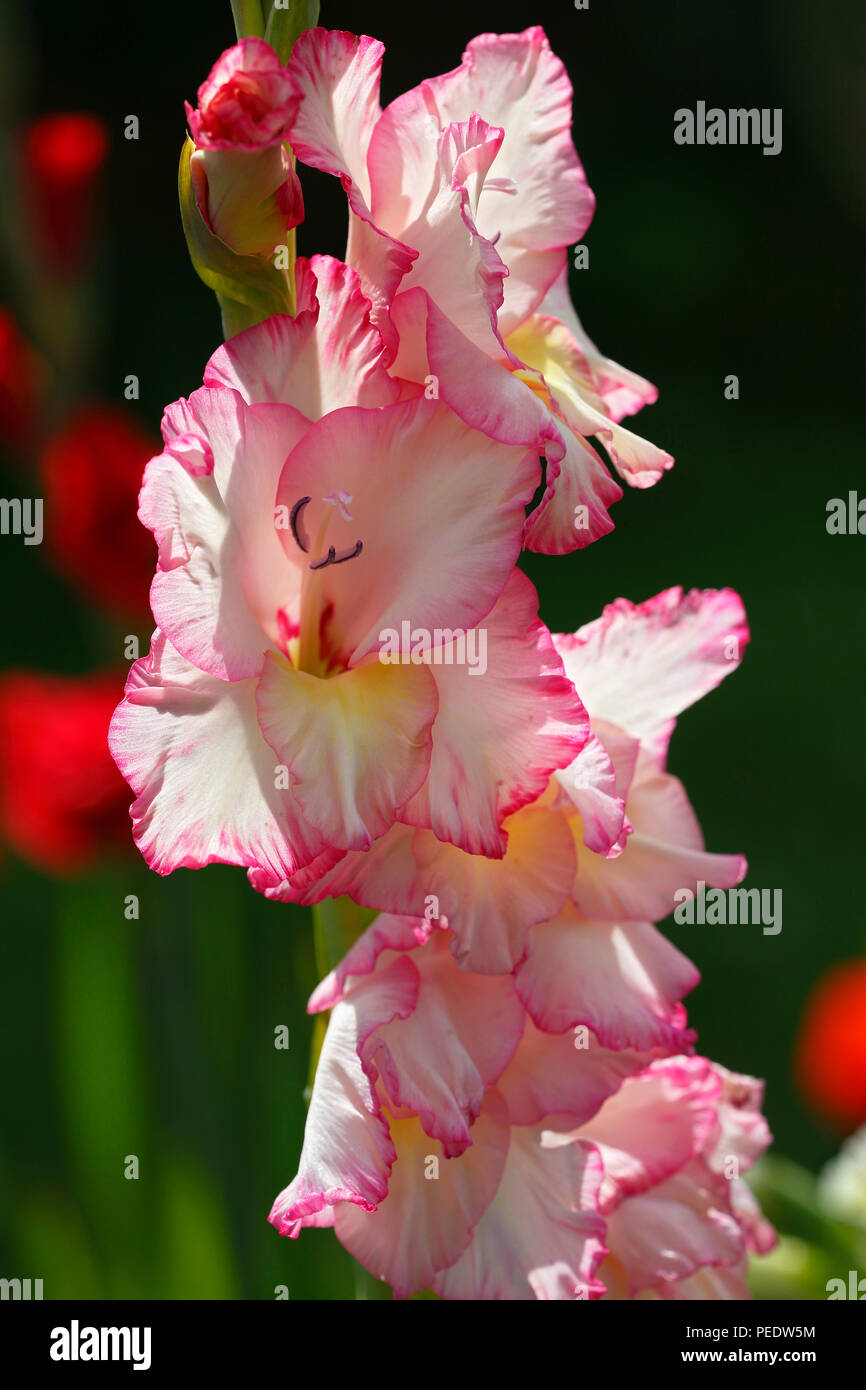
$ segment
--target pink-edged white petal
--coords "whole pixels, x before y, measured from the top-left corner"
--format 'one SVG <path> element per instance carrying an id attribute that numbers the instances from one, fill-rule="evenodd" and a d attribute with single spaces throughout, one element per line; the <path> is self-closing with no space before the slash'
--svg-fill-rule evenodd
<path id="1" fill-rule="evenodd" d="M 486 1091 L 498 1079 L 513 1055 L 522 1035 L 524 1015 L 510 976 L 490 977 L 472 976 L 457 967 L 450 952 L 447 932 L 438 932 L 411 955 L 420 977 L 418 1003 L 411 1016 L 379 1028 L 364 1054 L 379 1074 L 389 1107 L 415 1112 L 426 1134 L 440 1141 L 447 1158 L 459 1157 L 473 1142 L 472 1126 L 480 1113 Z"/>
<path id="2" fill-rule="evenodd" d="M 588 719 L 572 684 L 565 679 L 546 629 L 537 617 L 537 595 L 531 581 L 515 569 L 492 611 L 474 633 L 433 649 L 428 668 L 439 690 L 439 712 L 434 728 L 429 775 L 419 792 L 401 811 L 402 821 L 433 830 L 437 837 L 476 855 L 501 856 L 506 843 L 500 828 L 505 818 L 542 794 L 553 770 L 572 763 L 589 735 Z"/>
<path id="3" fill-rule="evenodd" d="M 584 850 L 578 852 L 578 869 L 573 892 L 574 903 L 585 917 L 600 920 L 662 920 L 684 899 L 676 895 L 685 890 L 694 893 L 700 882 L 724 889 L 735 886 L 745 876 L 747 865 L 743 856 L 706 853 L 701 829 L 681 782 L 669 774 L 659 771 L 653 759 L 641 751 L 627 798 L 627 814 L 633 830 L 620 856 L 608 859 Z"/>
<path id="4" fill-rule="evenodd" d="M 481 974 L 509 973 L 525 955 L 528 934 L 533 924 L 553 918 L 566 901 L 573 881 L 569 874 L 574 863 L 574 846 L 563 815 L 542 806 L 529 806 L 504 822 L 509 842 L 502 860 L 467 854 L 453 846 L 438 841 L 430 832 L 417 831 L 413 843 L 420 894 L 433 895 L 455 935 L 453 947 L 455 957 L 463 968 Z"/>
<path id="5" fill-rule="evenodd" d="M 389 305 L 417 253 L 372 224 L 369 207 L 371 194 L 367 158 L 371 137 L 380 115 L 379 84 L 383 46 L 378 40 L 320 28 L 302 33 L 294 46 L 287 70 L 302 100 L 296 120 L 288 133 L 295 154 L 306 164 L 340 178 L 349 200 L 350 220 L 347 260 L 359 273 L 363 292 L 371 302 L 371 318 L 382 334 L 389 356 L 396 351 L 396 339 L 388 314 Z"/>
<path id="6" fill-rule="evenodd" d="M 304 819 L 289 790 L 279 789 L 275 756 L 260 732 L 256 714 L 254 680 L 227 682 L 201 672 L 173 649 L 162 633 L 155 633 L 150 654 L 131 667 L 124 699 L 113 717 L 109 739 L 112 756 L 137 795 L 131 811 L 135 841 L 151 868 L 164 875 L 179 867 L 197 868 L 215 862 L 254 866 L 263 883 L 278 883 L 323 850 L 322 838 Z"/>
<path id="7" fill-rule="evenodd" d="M 366 36 L 357 37 L 347 32 L 315 28 L 302 33 L 294 45 L 288 66 L 288 73 L 301 100 L 297 115 L 289 133 L 289 140 L 298 158 L 310 166 L 350 180 L 367 204 L 370 199 L 367 153 L 373 132 L 380 117 L 379 90 L 383 43 Z"/>
<path id="8" fill-rule="evenodd" d="M 399 397 L 399 386 L 389 376 L 384 365 L 384 343 L 370 320 L 370 301 L 363 295 L 356 271 L 328 256 L 313 256 L 309 263 L 308 277 L 314 287 L 315 307 L 294 317 L 275 316 L 235 336 L 217 350 L 210 359 L 204 373 L 204 385 L 230 387 L 239 392 L 247 403 L 274 402 L 292 405 L 312 421 L 335 409 L 355 405 L 371 408 L 392 403 Z"/>
<path id="9" fill-rule="evenodd" d="M 284 460 L 305 433 L 309 422 L 289 405 L 247 406 L 237 392 L 223 388 L 201 388 L 184 405 L 181 422 L 195 428 L 181 436 L 183 462 L 178 462 L 178 438 L 170 431 L 170 449 L 147 465 L 138 516 L 153 531 L 159 547 L 158 566 L 151 589 L 151 603 L 156 620 L 178 651 L 203 670 L 227 680 L 241 680 L 260 673 L 266 652 L 278 639 L 278 614 L 281 607 L 293 608 L 298 590 L 297 571 L 287 560 L 274 528 L 276 487 Z M 212 471 L 206 473 L 198 459 L 212 458 Z M 196 440 L 201 446 L 198 457 L 193 453 Z"/>
<path id="10" fill-rule="evenodd" d="M 631 1047 L 643 1052 L 656 1047 L 681 1048 L 693 1041 L 693 1034 L 685 1033 L 685 1013 L 680 999 L 700 981 L 696 968 L 649 923 L 601 923 L 584 921 L 569 905 L 555 919 L 532 928 L 527 937 L 527 958 L 516 975 L 518 993 L 537 1026 L 546 1032 L 561 1032 L 584 1023 L 607 1048 Z"/>
<path id="11" fill-rule="evenodd" d="M 438 1141 L 430 1138 L 415 1118 L 391 1120 L 391 1136 L 398 1156 L 390 1174 L 387 1196 L 372 1213 L 347 1204 L 336 1208 L 334 1227 L 339 1240 L 372 1274 L 390 1283 L 398 1299 L 431 1288 L 437 1273 L 455 1263 L 471 1241 L 472 1231 L 497 1192 L 508 1152 L 509 1134 L 505 1104 L 492 1089 L 472 1130 L 472 1144 L 459 1158 L 447 1159 Z"/>
<path id="12" fill-rule="evenodd" d="M 473 427 L 504 443 L 522 443 L 545 455 L 547 466 L 545 493 L 527 521 L 525 541 L 528 548 L 546 553 L 560 554 L 584 547 L 614 529 L 608 510 L 623 494 L 591 444 L 555 415 L 552 401 L 536 373 L 516 373 L 501 361 L 494 360 L 467 338 L 431 301 L 427 311 L 427 347 L 430 370 L 436 380 L 439 397 Z"/>
<path id="13" fill-rule="evenodd" d="M 604 725 L 605 743 L 593 732 L 578 756 L 568 768 L 556 772 L 555 777 L 567 803 L 579 811 L 583 830 L 583 842 L 592 852 L 614 858 L 625 846 L 631 827 L 626 815 L 626 799 L 633 777 L 640 745 L 614 728 Z"/>
<path id="14" fill-rule="evenodd" d="M 645 1069 L 655 1054 L 627 1048 L 613 1049 L 604 1047 L 595 1035 L 585 1028 L 554 1034 L 542 1032 L 528 1018 L 518 1051 L 496 1085 L 508 1104 L 512 1125 L 535 1125 L 547 1117 L 568 1115 L 577 1124 L 587 1122 L 628 1077 Z M 575 997 L 579 996 L 582 982 L 576 979 L 572 984 Z"/>
<path id="15" fill-rule="evenodd" d="M 588 362 L 566 326 L 557 319 L 534 314 L 509 336 L 506 347 L 526 366 L 542 375 L 556 411 L 579 436 L 594 436 L 602 442 L 619 474 L 631 487 L 644 488 L 654 485 L 673 464 L 672 455 L 614 421 L 606 414 L 603 401 L 596 393 L 596 385 Z"/>
<path id="16" fill-rule="evenodd" d="M 761 1111 L 764 1094 L 764 1083 L 755 1078 L 732 1072 L 718 1064 L 714 1064 L 714 1070 L 720 1082 L 721 1092 L 717 1109 L 717 1128 L 702 1155 L 713 1171 L 724 1173 L 731 1158 L 736 1159 L 738 1170 L 744 1172 L 752 1166 L 771 1143 L 772 1137 L 766 1120 Z"/>
<path id="17" fill-rule="evenodd" d="M 585 437 L 559 421 L 564 450 L 559 458 L 555 448 L 546 451 L 547 468 L 545 492 L 527 522 L 525 542 L 529 549 L 546 554 L 564 554 L 585 546 L 614 528 L 608 509 L 622 497 L 621 490 L 610 475 L 598 454 Z"/>
<path id="18" fill-rule="evenodd" d="M 483 185 L 500 147 L 504 133 L 474 115 L 466 121 L 449 125 L 437 137 L 428 195 L 417 218 L 399 227 L 383 225 L 418 254 L 400 289 L 423 288 L 442 313 L 466 338 L 488 354 L 507 357 L 497 326 L 497 313 L 503 299 L 503 282 L 509 272 L 493 244 L 478 233 L 473 217 L 474 201 L 471 191 Z"/>
<path id="19" fill-rule="evenodd" d="M 396 824 L 366 851 L 344 851 L 330 847 L 286 881 L 277 886 L 261 880 L 253 873 L 249 874 L 253 886 L 271 899 L 295 902 L 309 906 L 330 897 L 350 896 L 358 904 L 376 911 L 414 917 L 426 913 L 425 893 L 419 878 L 413 848 L 415 831 L 401 824 Z"/>
<path id="20" fill-rule="evenodd" d="M 637 737 L 663 760 L 672 723 L 676 716 L 720 683 L 738 665 L 750 637 L 742 602 L 731 589 L 684 592 L 678 585 L 637 606 L 622 598 L 605 608 L 602 617 L 581 628 L 575 635 L 553 638 L 592 718 L 601 717 Z M 639 663 L 642 679 L 634 681 L 635 663 Z"/>
<path id="21" fill-rule="evenodd" d="M 720 1083 L 706 1059 L 698 1057 L 676 1057 L 654 1061 L 642 1074 L 628 1078 L 591 1119 L 572 1135 L 596 1144 L 602 1157 L 604 1177 L 599 1196 L 599 1207 L 606 1215 L 626 1199 L 660 1184 L 684 1167 L 700 1153 L 714 1125 Z"/>
<path id="22" fill-rule="evenodd" d="M 430 632 L 437 628 L 475 628 L 501 593 L 520 550 L 525 507 L 537 479 L 537 459 L 519 446 L 505 447 L 474 431 L 438 400 L 414 399 L 373 411 L 350 409 L 334 412 L 313 426 L 285 462 L 276 501 L 290 509 L 300 497 L 310 496 L 305 525 L 314 537 L 331 509 L 324 499 L 340 490 L 352 496 L 351 522 L 331 516 L 326 541 L 341 550 L 362 540 L 364 550 L 351 563 L 332 565 L 318 572 L 323 613 L 333 604 L 334 622 L 333 644 L 353 667 L 371 652 L 381 650 L 388 630 L 401 632 L 403 622 Z M 292 536 L 282 531 L 287 553 L 297 553 Z M 459 464 L 459 485 L 455 485 L 455 467 Z"/>
<path id="23" fill-rule="evenodd" d="M 397 1155 L 376 1096 L 374 1086 L 363 1067 L 360 1054 L 367 1038 L 385 1021 L 409 1015 L 417 1002 L 418 976 L 409 958 L 401 956 L 373 976 L 362 981 L 332 1011 L 316 1070 L 297 1175 L 275 1201 L 268 1219 L 281 1234 L 296 1238 L 303 1226 L 324 1224 L 315 1217 L 334 1204 L 355 1204 L 370 1212 L 387 1197 L 389 1173 Z"/>
<path id="24" fill-rule="evenodd" d="M 294 668 L 283 656 L 270 655 L 260 680 L 256 697 L 261 730 L 282 765 L 288 769 L 293 794 L 308 821 L 317 828 L 328 843 L 341 849 L 366 849 L 395 822 L 397 809 L 415 793 L 427 774 L 430 756 L 430 734 L 438 705 L 435 684 L 426 668 L 415 666 L 387 666 L 375 661 L 323 679 Z"/>
<path id="25" fill-rule="evenodd" d="M 535 27 L 513 35 L 484 34 L 471 41 L 457 70 L 424 82 L 388 106 L 375 130 L 368 156 L 373 183 L 373 212 L 382 225 L 390 229 L 419 215 L 429 180 L 431 149 L 441 128 L 468 121 L 474 113 L 505 132 L 495 169 L 496 178 L 483 188 L 477 210 L 479 232 L 496 245 L 509 271 L 500 319 L 507 333 L 533 310 L 559 271 L 564 247 L 580 239 L 591 219 L 595 203 L 571 140 L 572 88 L 562 62 L 552 54 L 542 29 Z"/>
<path id="26" fill-rule="evenodd" d="M 607 1216 L 606 1241 L 611 1254 L 627 1272 L 627 1298 L 650 1289 L 662 1290 L 675 1281 L 686 1279 L 708 1267 L 739 1265 L 745 1250 L 743 1234 L 736 1218 L 731 1214 L 726 1181 L 712 1174 L 698 1158 L 658 1186 L 628 1199 Z"/>
<path id="27" fill-rule="evenodd" d="M 315 1013 L 331 1009 L 343 996 L 353 977 L 368 975 L 374 971 L 383 952 L 402 952 L 413 951 L 425 944 L 434 933 L 446 929 L 440 923 L 424 918 L 381 913 L 353 944 L 339 963 L 318 985 L 308 1001 L 307 1013 Z"/>
<path id="28" fill-rule="evenodd" d="M 536 1127 L 512 1129 L 507 1162 L 497 1193 L 476 1227 L 469 1248 L 455 1264 L 438 1275 L 433 1287 L 443 1298 L 466 1300 L 557 1300 L 594 1299 L 604 1291 L 595 1274 L 605 1251 L 605 1224 L 596 1207 L 602 1173 L 600 1158 L 590 1145 L 572 1144 L 555 1148 L 544 1147 L 542 1131 Z"/>

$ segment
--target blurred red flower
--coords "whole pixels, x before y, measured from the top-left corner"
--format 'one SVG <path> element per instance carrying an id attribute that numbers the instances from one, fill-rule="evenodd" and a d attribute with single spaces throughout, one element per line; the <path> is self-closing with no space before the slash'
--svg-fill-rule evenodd
<path id="1" fill-rule="evenodd" d="M 72 677 L 13 671 L 0 678 L 0 832 L 17 855 L 46 872 L 63 874 L 87 867 L 108 844 L 130 844 L 129 815 L 130 792 L 108 752 L 106 732 L 123 683 L 123 673 L 105 672 Z"/>
<path id="2" fill-rule="evenodd" d="M 46 259 L 51 271 L 62 274 L 74 274 L 83 266 L 92 237 L 99 179 L 108 149 L 108 132 L 103 122 L 93 115 L 81 113 L 59 113 L 43 116 L 34 121 L 24 134 L 22 145 L 24 196 L 28 205 L 37 254 Z"/>
<path id="3" fill-rule="evenodd" d="M 795 1060 L 797 1078 L 803 1094 L 816 1111 L 846 1132 L 866 1121 L 866 960 L 855 960 L 834 966 L 821 978 L 808 999 L 800 1029 Z"/>
<path id="4" fill-rule="evenodd" d="M 0 443 L 16 453 L 25 453 L 35 440 L 37 399 L 39 386 L 39 360 L 34 348 L 23 336 L 13 315 L 0 306 Z"/>
<path id="5" fill-rule="evenodd" d="M 41 463 L 45 508 L 45 532 L 48 555 L 60 572 L 92 599 L 121 614 L 145 615 L 155 559 L 153 538 L 137 519 L 137 500 L 145 464 L 161 447 L 119 408 L 95 405 L 82 408 L 44 448 Z"/>

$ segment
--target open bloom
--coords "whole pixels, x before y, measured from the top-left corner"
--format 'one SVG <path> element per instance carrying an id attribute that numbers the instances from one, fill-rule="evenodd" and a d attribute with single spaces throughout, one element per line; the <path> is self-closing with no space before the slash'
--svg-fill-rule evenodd
<path id="1" fill-rule="evenodd" d="M 741 881 L 747 867 L 741 855 L 709 854 L 682 783 L 665 770 L 667 747 L 677 714 L 736 668 L 748 639 L 742 604 L 732 590 L 684 593 L 676 587 L 638 606 L 621 599 L 575 635 L 553 639 L 590 715 L 591 734 L 569 766 L 556 771 L 535 797 L 504 819 L 505 855 L 490 858 L 442 841 L 428 828 L 396 826 L 366 854 L 326 855 L 277 888 L 255 873 L 251 880 L 270 895 L 311 903 L 346 892 L 365 907 L 421 915 L 432 902 L 453 929 L 455 953 L 466 968 L 484 974 L 518 970 L 518 990 L 539 1027 L 562 1029 L 582 1022 L 609 1035 L 614 1045 L 655 1045 L 681 1026 L 679 999 L 697 980 L 692 967 L 681 957 L 672 991 L 661 984 L 671 947 L 652 924 L 672 913 L 678 888 L 695 890 L 699 880 L 725 889 Z M 619 993 L 620 1011 L 611 1015 L 604 983 L 611 971 L 624 972 L 631 989 Z M 581 1012 L 575 1015 L 562 993 L 571 977 L 582 978 Z"/>
<path id="2" fill-rule="evenodd" d="M 271 47 L 260 39 L 248 37 L 224 52 L 199 90 L 197 110 L 186 104 L 189 129 L 196 148 L 191 160 L 192 177 L 199 208 L 212 231 L 238 253 L 273 257 L 275 247 L 285 242 L 286 233 L 303 220 L 303 197 L 286 141 L 288 127 L 296 112 L 297 99 L 285 71 Z"/>
<path id="3" fill-rule="evenodd" d="M 515 35 L 482 35 L 471 42 L 458 69 L 415 87 L 381 112 L 378 95 L 383 46 L 370 38 L 316 28 L 300 36 L 287 67 L 301 100 L 289 134 L 300 160 L 340 177 L 349 197 L 350 221 L 347 261 L 357 269 L 392 358 L 392 374 L 434 390 L 466 419 L 503 442 L 535 447 L 547 460 L 546 492 L 528 521 L 526 543 L 533 549 L 559 554 L 586 544 L 612 528 L 608 507 L 622 495 L 587 436 L 601 439 L 620 475 L 633 487 L 652 485 L 672 463 L 670 456 L 624 428 L 619 421 L 656 397 L 653 386 L 600 355 L 578 322 L 567 293 L 567 247 L 587 230 L 595 204 L 571 139 L 571 85 L 539 27 Z"/>
<path id="4" fill-rule="evenodd" d="M 139 514 L 158 540 L 159 560 L 150 595 L 158 630 L 149 656 L 134 666 L 110 735 L 114 756 L 138 795 L 132 811 L 137 843 L 159 872 L 218 860 L 250 866 L 262 887 L 275 888 L 320 855 L 365 849 L 401 820 L 483 853 L 502 854 L 501 819 L 536 796 L 554 769 L 570 764 L 589 735 L 588 718 L 537 615 L 537 595 L 528 580 L 513 572 L 538 461 L 521 446 L 505 446 L 468 427 L 443 402 L 394 398 L 400 390 L 382 366 L 382 344 L 353 271 L 326 257 L 299 264 L 299 316 L 269 320 L 231 340 L 209 360 L 203 388 L 168 408 L 163 423 L 165 449 L 146 469 Z M 425 633 L 423 661 L 382 661 L 381 636 L 403 626 Z M 481 625 L 485 629 L 487 672 L 479 682 L 448 653 Z"/>
<path id="5" fill-rule="evenodd" d="M 456 1299 L 625 1298 L 651 1293 L 667 1297 L 746 1297 L 741 1273 L 748 1248 L 767 1249 L 773 1238 L 739 1178 L 768 1142 L 759 1085 L 691 1055 L 690 1035 L 681 1030 L 654 1048 L 613 1048 L 587 1027 L 559 1035 L 539 1028 L 526 1013 L 512 977 L 473 976 L 455 966 L 445 924 L 381 915 L 312 996 L 309 1009 L 332 1010 L 314 1084 L 298 1175 L 275 1202 L 270 1219 L 280 1232 L 296 1238 L 304 1226 L 331 1226 L 351 1253 L 404 1297 L 426 1288 Z M 577 1011 L 585 980 L 564 969 L 562 984 Z M 611 973 L 605 985 L 614 996 L 621 982 Z"/>

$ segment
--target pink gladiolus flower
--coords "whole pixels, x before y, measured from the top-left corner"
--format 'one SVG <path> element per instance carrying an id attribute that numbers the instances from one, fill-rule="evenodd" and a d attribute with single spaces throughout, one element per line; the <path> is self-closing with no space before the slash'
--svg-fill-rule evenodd
<path id="1" fill-rule="evenodd" d="M 302 34 L 287 65 L 301 102 L 290 131 L 292 144 L 302 161 L 340 177 L 349 197 L 350 221 L 347 261 L 356 267 L 391 356 L 393 375 L 431 388 L 473 425 L 505 443 L 520 442 L 546 455 L 546 493 L 528 521 L 527 546 L 556 554 L 581 547 L 612 529 L 608 508 L 622 495 L 587 436 L 601 439 L 620 475 L 632 486 L 649 487 L 673 464 L 669 455 L 624 428 L 618 421 L 656 398 L 653 386 L 600 355 L 577 321 L 567 291 L 567 247 L 584 235 L 595 205 L 571 139 L 571 85 L 540 28 L 516 35 L 482 35 L 471 42 L 458 69 L 423 83 L 380 111 L 378 92 L 383 46 L 372 39 L 318 29 Z"/>
<path id="2" fill-rule="evenodd" d="M 698 881 L 726 889 L 741 881 L 747 868 L 742 855 L 707 854 L 698 822 L 680 782 L 665 771 L 666 748 L 678 713 L 720 682 L 738 663 L 749 637 L 742 605 L 732 590 L 684 593 L 676 587 L 637 607 L 621 599 L 572 637 L 553 639 L 590 715 L 592 733 L 575 759 L 540 787 L 538 795 L 504 819 L 505 854 L 489 859 L 444 842 L 427 828 L 396 826 L 367 854 L 327 855 L 279 887 L 255 873 L 251 881 L 270 895 L 309 903 L 346 892 L 364 906 L 396 913 L 422 914 L 430 894 L 454 931 L 456 956 L 467 969 L 484 974 L 517 971 L 518 989 L 538 1026 L 560 1028 L 586 1022 L 614 1045 L 656 1045 L 682 1026 L 678 1001 L 697 981 L 696 971 L 679 956 L 673 992 L 658 985 L 674 950 L 651 924 L 672 913 L 678 888 L 696 889 Z M 617 1010 L 610 1013 L 602 984 L 611 971 L 622 971 L 629 985 L 617 995 Z M 575 977 L 582 979 L 581 1014 L 572 1017 L 560 991 Z"/>
<path id="3" fill-rule="evenodd" d="M 312 996 L 309 1011 L 332 1010 L 314 1085 L 298 1175 L 275 1203 L 269 1219 L 282 1234 L 297 1237 L 304 1226 L 331 1226 L 349 1251 L 402 1298 L 426 1288 L 456 1299 L 629 1298 L 642 1293 L 697 1297 L 695 1280 L 738 1282 L 748 1248 L 767 1249 L 773 1235 L 731 1177 L 746 1169 L 768 1141 L 758 1084 L 688 1055 L 690 1036 L 681 1030 L 651 1049 L 612 1048 L 593 1032 L 541 1031 L 525 1013 L 512 976 L 474 976 L 458 969 L 449 950 L 449 928 L 420 919 L 381 915 Z M 563 973 L 576 1012 L 585 984 L 580 974 Z M 613 996 L 622 983 L 611 974 L 604 985 Z"/>
<path id="4" fill-rule="evenodd" d="M 138 796 L 132 810 L 136 839 L 149 863 L 160 872 L 217 860 L 249 866 L 259 886 L 274 889 L 319 857 L 365 849 L 402 819 L 473 851 L 502 855 L 501 819 L 537 796 L 555 769 L 569 766 L 589 735 L 588 718 L 537 615 L 537 597 L 531 583 L 513 570 L 538 461 L 520 446 L 504 446 L 471 429 L 440 401 L 394 399 L 399 389 L 382 366 L 383 348 L 353 270 L 325 257 L 299 263 L 299 317 L 272 319 L 234 338 L 210 358 L 201 390 L 169 407 L 162 422 L 166 449 L 146 468 L 139 515 L 158 540 L 159 559 L 150 597 L 158 629 L 149 656 L 134 666 L 111 732 L 111 750 Z M 435 636 L 425 654 L 395 663 L 382 660 L 382 634 L 404 625 Z M 450 650 L 482 626 L 487 670 L 479 682 Z"/>
<path id="5" fill-rule="evenodd" d="M 211 230 L 238 253 L 270 257 L 291 229 L 302 221 L 304 212 L 301 188 L 285 141 L 298 104 L 290 79 L 270 46 L 258 38 L 245 38 L 221 56 L 206 82 L 199 89 L 197 110 L 186 104 L 189 131 L 196 146 L 190 165 L 198 205 Z"/>

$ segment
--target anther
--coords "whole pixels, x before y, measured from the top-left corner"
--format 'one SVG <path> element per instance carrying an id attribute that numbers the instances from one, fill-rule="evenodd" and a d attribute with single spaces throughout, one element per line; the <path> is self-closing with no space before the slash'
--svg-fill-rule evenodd
<path id="1" fill-rule="evenodd" d="M 329 547 L 327 556 L 311 563 L 309 567 L 312 570 L 318 570 L 331 565 L 340 564 L 353 559 L 360 555 L 363 549 L 363 540 L 358 540 L 352 549 L 337 553 L 333 546 Z"/>
<path id="2" fill-rule="evenodd" d="M 303 510 L 311 500 L 311 496 L 306 496 L 299 499 L 292 507 L 289 520 L 292 534 L 300 550 L 305 553 L 309 553 L 309 539 L 303 528 L 302 521 Z"/>

